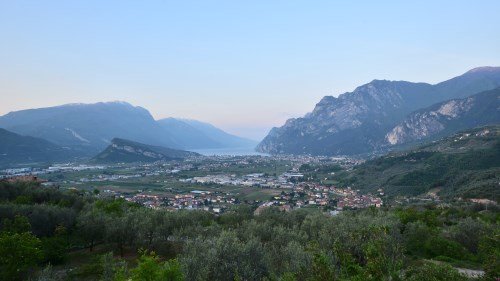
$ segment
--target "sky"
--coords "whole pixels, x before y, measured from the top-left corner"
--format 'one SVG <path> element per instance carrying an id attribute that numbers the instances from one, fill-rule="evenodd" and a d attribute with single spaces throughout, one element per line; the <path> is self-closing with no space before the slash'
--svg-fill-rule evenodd
<path id="1" fill-rule="evenodd" d="M 189 118 L 209 122 L 231 133 L 258 140 L 264 137 L 271 127 L 282 125 L 287 118 L 304 116 L 325 95 L 338 96 L 374 79 L 402 80 L 435 83 L 451 78 L 479 66 L 500 66 L 500 1 L 292 1 L 208 1 L 89 1 L 48 1 L 0 0 L 0 116 L 14 110 L 52 106 L 70 103 L 88 103 L 120 100 L 147 108 L 155 118 L 174 117 Z"/>

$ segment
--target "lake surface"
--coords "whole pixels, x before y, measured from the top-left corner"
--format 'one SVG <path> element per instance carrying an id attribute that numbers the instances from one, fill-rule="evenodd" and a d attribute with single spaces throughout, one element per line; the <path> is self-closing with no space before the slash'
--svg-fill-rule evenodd
<path id="1" fill-rule="evenodd" d="M 211 149 L 200 149 L 190 150 L 206 156 L 221 155 L 241 156 L 250 155 L 254 155 L 269 156 L 269 154 L 262 153 L 254 151 L 255 147 L 243 147 L 241 148 L 233 148 Z"/>

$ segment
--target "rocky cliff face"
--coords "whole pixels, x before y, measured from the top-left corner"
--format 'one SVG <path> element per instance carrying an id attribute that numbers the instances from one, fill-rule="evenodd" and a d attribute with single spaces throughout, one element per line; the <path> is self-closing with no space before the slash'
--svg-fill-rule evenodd
<path id="1" fill-rule="evenodd" d="M 486 90 L 490 90 L 500 86 L 500 68 L 493 68 L 489 67 L 475 69 L 463 75 L 435 85 L 397 81 L 375 80 L 357 88 L 352 92 L 343 94 L 338 97 L 326 96 L 317 104 L 313 111 L 301 118 L 290 119 L 281 127 L 272 129 L 268 135 L 257 147 L 257 151 L 275 154 L 348 155 L 372 152 L 392 142 L 397 144 L 402 128 L 395 128 L 409 114 L 417 110 L 451 98 L 467 96 Z M 458 114 L 467 109 L 467 101 L 465 105 L 451 103 L 438 110 L 434 114 L 451 117 Z M 429 134 L 436 130 L 440 130 L 438 124 L 428 118 L 424 118 L 429 124 L 426 128 L 430 130 Z"/>
<path id="2" fill-rule="evenodd" d="M 166 158 L 166 156 L 162 154 L 151 151 L 146 150 L 128 145 L 122 145 L 114 143 L 112 144 L 111 145 L 111 149 L 112 149 L 126 153 L 134 154 L 138 156 L 139 157 L 145 157 L 155 159 L 153 160 L 158 160 Z"/>
<path id="3" fill-rule="evenodd" d="M 312 154 L 351 154 L 368 152 L 377 146 L 376 139 L 381 137 L 394 118 L 401 118 L 408 111 L 415 108 L 416 104 L 411 102 L 420 93 L 428 93 L 432 85 L 421 83 L 412 83 L 400 81 L 391 81 L 375 80 L 349 93 L 345 93 L 337 98 L 330 96 L 324 97 L 316 106 L 313 111 L 302 118 L 290 119 L 281 128 L 274 128 L 264 140 L 257 146 L 259 151 L 271 153 Z"/>
<path id="4" fill-rule="evenodd" d="M 418 141 L 427 138 L 440 135 L 443 133 L 451 133 L 460 130 L 476 126 L 481 126 L 491 124 L 500 123 L 500 89 L 480 93 L 464 99 L 457 99 L 439 103 L 428 108 L 412 113 L 399 124 L 387 133 L 385 139 L 388 144 L 395 145 Z"/>

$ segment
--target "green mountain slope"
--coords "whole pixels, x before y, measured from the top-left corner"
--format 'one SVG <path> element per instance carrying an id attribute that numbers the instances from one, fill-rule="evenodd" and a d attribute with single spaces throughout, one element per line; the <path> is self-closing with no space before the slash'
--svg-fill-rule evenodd
<path id="1" fill-rule="evenodd" d="M 93 158 L 93 161 L 101 163 L 134 162 L 151 162 L 163 160 L 167 160 L 182 159 L 191 156 L 197 156 L 197 153 L 156 146 L 152 146 L 123 139 L 115 138 L 109 146 L 102 152 Z"/>
<path id="2" fill-rule="evenodd" d="M 366 191 L 374 191 L 381 188 L 389 195 L 417 195 L 426 193 L 430 191 L 437 191 L 439 195 L 447 197 L 482 198 L 488 198 L 498 201 L 500 197 L 500 125 L 495 125 L 468 130 L 415 149 L 391 154 L 368 161 L 349 172 L 345 172 L 337 175 L 336 179 L 343 184 Z"/>

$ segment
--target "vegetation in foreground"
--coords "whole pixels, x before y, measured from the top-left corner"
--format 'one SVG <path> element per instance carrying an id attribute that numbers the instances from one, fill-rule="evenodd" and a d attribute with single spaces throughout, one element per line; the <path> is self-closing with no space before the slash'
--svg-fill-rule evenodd
<path id="1" fill-rule="evenodd" d="M 286 213 L 270 208 L 255 217 L 251 206 L 241 205 L 218 217 L 202 211 L 186 211 L 172 212 L 148 209 L 122 200 L 98 200 L 90 194 L 44 188 L 34 184 L 1 182 L 0 187 L 0 215 L 2 219 L 0 239 L 0 280 L 325 280 L 468 280 L 454 268 L 484 269 L 483 280 L 495 280 L 500 274 L 500 229 L 498 225 L 499 214 L 497 208 L 463 203 L 418 205 L 380 209 L 346 211 L 335 217 L 326 216 L 322 213 L 299 210 Z"/>

